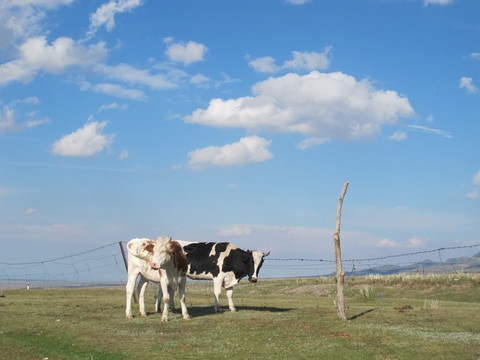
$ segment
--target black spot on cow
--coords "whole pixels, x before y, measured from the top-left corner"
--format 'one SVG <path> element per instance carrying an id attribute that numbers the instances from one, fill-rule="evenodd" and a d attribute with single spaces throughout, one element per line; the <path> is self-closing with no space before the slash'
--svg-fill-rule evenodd
<path id="1" fill-rule="evenodd" d="M 219 275 L 220 269 L 218 263 L 218 259 L 221 252 L 226 250 L 228 243 L 220 243 L 208 242 L 206 243 L 193 243 L 184 247 L 184 251 L 187 255 L 187 259 L 189 266 L 189 274 L 194 275 L 198 275 L 204 273 L 211 274 L 215 277 Z M 214 246 L 215 248 L 215 255 L 210 255 Z"/>
<path id="2" fill-rule="evenodd" d="M 238 248 L 231 251 L 229 255 L 225 258 L 223 266 L 221 271 L 226 272 L 233 271 L 237 280 L 239 280 L 248 275 L 250 281 L 254 272 L 254 262 L 251 253 Z"/>

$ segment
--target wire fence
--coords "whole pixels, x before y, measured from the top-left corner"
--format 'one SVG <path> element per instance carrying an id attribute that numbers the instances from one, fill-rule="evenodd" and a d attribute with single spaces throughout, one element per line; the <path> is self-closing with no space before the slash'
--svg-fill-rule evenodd
<path id="1" fill-rule="evenodd" d="M 126 274 L 124 262 L 118 242 L 92 249 L 82 252 L 51 259 L 41 261 L 17 263 L 7 262 L 0 262 L 0 289 L 11 288 L 46 288 L 69 287 L 99 286 L 125 284 L 126 278 Z"/>
<path id="2" fill-rule="evenodd" d="M 116 242 L 82 252 L 42 261 L 17 263 L 9 262 L 0 262 L 0 289 L 25 288 L 46 288 L 124 285 L 127 277 L 120 243 Z M 480 272 L 480 254 L 474 255 L 472 249 L 480 247 L 480 243 L 469 245 L 455 246 L 367 258 L 348 258 L 342 260 L 342 266 L 347 276 L 360 276 L 372 274 L 379 274 L 386 275 L 398 273 L 419 274 L 462 272 L 469 273 Z M 264 278 L 330 276 L 335 275 L 335 259 L 307 258 L 278 258 L 268 256 L 265 260 L 260 276 Z"/>
<path id="3" fill-rule="evenodd" d="M 382 274 L 387 275 L 401 272 L 406 273 L 424 274 L 433 273 L 462 272 L 480 272 L 480 253 L 472 256 L 471 249 L 480 247 L 480 243 L 475 244 L 447 247 L 388 255 L 376 257 L 364 258 L 352 258 L 342 259 L 342 266 L 347 276 L 355 276 L 374 274 Z M 268 260 L 279 262 L 283 268 L 290 265 L 294 269 L 299 270 L 314 269 L 320 277 L 323 274 L 332 275 L 335 270 L 336 261 L 332 259 L 290 258 L 272 258 Z M 433 259 L 425 258 L 425 255 L 433 255 Z M 401 258 L 405 259 L 402 262 L 397 260 Z"/>

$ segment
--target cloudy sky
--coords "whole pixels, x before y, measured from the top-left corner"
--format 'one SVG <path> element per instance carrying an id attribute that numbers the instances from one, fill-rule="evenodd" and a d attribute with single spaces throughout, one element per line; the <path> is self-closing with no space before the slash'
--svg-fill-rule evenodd
<path id="1" fill-rule="evenodd" d="M 350 182 L 343 209 L 342 240 L 344 257 L 369 257 L 480 243 L 480 3 L 476 0 L 262 0 L 118 0 L 96 1 L 62 0 L 0 0 L 0 239 L 2 246 L 0 261 L 38 261 L 136 237 L 172 236 L 178 239 L 198 241 L 230 241 L 243 248 L 270 250 L 278 258 L 300 257 L 333 259 L 333 235 L 339 194 L 345 181 Z"/>

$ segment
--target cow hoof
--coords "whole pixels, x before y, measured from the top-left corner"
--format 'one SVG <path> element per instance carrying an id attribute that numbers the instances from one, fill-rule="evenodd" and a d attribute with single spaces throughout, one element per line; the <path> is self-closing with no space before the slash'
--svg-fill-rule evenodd
<path id="1" fill-rule="evenodd" d="M 134 317 L 131 315 L 126 315 L 127 320 L 128 319 L 132 319 Z"/>
<path id="2" fill-rule="evenodd" d="M 191 318 L 188 314 L 187 316 L 184 316 L 183 319 L 187 321 L 191 320 Z"/>
<path id="3" fill-rule="evenodd" d="M 164 322 L 168 322 L 168 317 L 162 316 L 162 317 L 161 321 Z"/>
<path id="4" fill-rule="evenodd" d="M 237 309 L 233 308 L 235 309 L 231 309 L 231 312 L 236 313 L 237 313 Z"/>
<path id="5" fill-rule="evenodd" d="M 147 317 L 147 314 L 141 314 L 142 317 Z"/>

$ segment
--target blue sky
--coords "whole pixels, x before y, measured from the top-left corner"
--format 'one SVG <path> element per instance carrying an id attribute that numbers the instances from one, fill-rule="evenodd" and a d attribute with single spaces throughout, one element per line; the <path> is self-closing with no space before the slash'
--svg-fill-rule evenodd
<path id="1" fill-rule="evenodd" d="M 336 1 L 274 0 L 113 0 L 109 1 L 29 0 L 19 2 L 0 0 L 0 239 L 3 243 L 0 261 L 38 261 L 137 237 L 171 236 L 191 241 L 230 241 L 243 248 L 270 250 L 275 257 L 333 258 L 333 235 L 339 194 L 346 180 L 350 182 L 343 209 L 341 237 L 344 257 L 368 257 L 480 243 L 480 53 L 480 2 L 473 0 L 342 0 Z"/>

